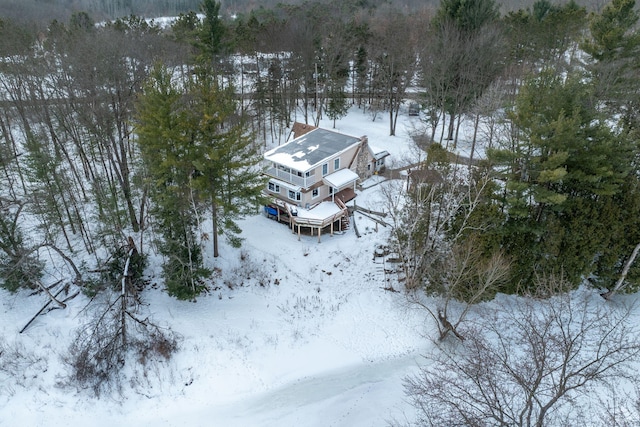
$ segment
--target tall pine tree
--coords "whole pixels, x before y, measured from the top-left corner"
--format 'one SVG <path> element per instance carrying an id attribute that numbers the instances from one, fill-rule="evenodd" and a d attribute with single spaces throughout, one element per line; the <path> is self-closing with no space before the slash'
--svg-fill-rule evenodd
<path id="1" fill-rule="evenodd" d="M 597 267 L 594 263 L 609 242 L 603 230 L 613 227 L 613 218 L 602 217 L 599 213 L 615 199 L 619 198 L 632 170 L 633 147 L 626 134 L 611 130 L 608 122 L 598 109 L 597 99 L 593 95 L 593 86 L 585 81 L 581 75 L 565 77 L 551 71 L 546 71 L 528 81 L 520 92 L 511 118 L 518 130 L 510 146 L 488 152 L 504 185 L 494 193 L 504 215 L 504 222 L 496 229 L 501 236 L 502 244 L 514 258 L 514 283 L 533 283 L 532 279 L 535 275 L 562 274 L 575 283 L 594 272 Z"/>
<path id="2" fill-rule="evenodd" d="M 221 89 L 209 68 L 199 67 L 182 82 L 175 82 L 168 70 L 158 67 L 152 74 L 138 103 L 138 139 L 151 183 L 154 211 L 164 242 L 161 247 L 166 259 L 164 270 L 166 285 L 170 293 L 180 298 L 190 298 L 202 291 L 207 270 L 203 268 L 202 242 L 205 235 L 200 218 L 208 205 L 211 209 L 213 234 L 213 255 L 218 256 L 218 233 L 226 233 L 232 245 L 240 245 L 240 229 L 235 221 L 245 213 L 255 211 L 255 207 L 261 200 L 261 191 L 264 186 L 252 136 L 245 131 L 243 123 L 235 121 L 236 106 L 232 88 Z"/>
<path id="3" fill-rule="evenodd" d="M 198 210 L 193 201 L 191 184 L 194 171 L 193 160 L 197 158 L 198 150 L 189 127 L 189 109 L 184 104 L 183 93 L 172 79 L 171 73 L 162 67 L 157 67 L 152 72 L 137 103 L 137 124 L 136 131 L 144 165 L 149 177 L 150 194 L 153 204 L 152 213 L 163 238 L 159 246 L 165 258 L 163 273 L 166 287 L 170 294 L 182 299 L 188 299 L 200 293 L 204 286 L 203 280 L 207 273 L 203 266 L 202 253 L 196 234 Z"/>

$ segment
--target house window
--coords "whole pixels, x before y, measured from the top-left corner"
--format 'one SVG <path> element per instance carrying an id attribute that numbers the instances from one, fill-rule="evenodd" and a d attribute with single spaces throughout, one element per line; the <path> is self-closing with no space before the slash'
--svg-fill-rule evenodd
<path id="1" fill-rule="evenodd" d="M 268 189 L 273 192 L 278 193 L 280 192 L 280 186 L 277 184 L 272 183 L 274 182 L 269 182 L 268 185 Z"/>
<path id="2" fill-rule="evenodd" d="M 300 201 L 301 199 L 301 194 L 300 192 L 296 192 L 292 190 L 289 190 L 288 193 L 288 197 L 293 200 Z"/>
<path id="3" fill-rule="evenodd" d="M 336 171 L 340 169 L 340 158 L 336 158 L 335 160 L 334 158 L 334 171 Z"/>
<path id="4" fill-rule="evenodd" d="M 324 176 L 328 174 L 328 164 L 326 163 L 322 165 L 322 175 Z"/>
<path id="5" fill-rule="evenodd" d="M 370 171 L 371 169 L 371 164 L 368 164 L 367 166 L 367 170 Z"/>
<path id="6" fill-rule="evenodd" d="M 315 198 L 319 196 L 319 189 L 317 188 L 315 189 L 313 189 L 312 193 L 312 197 Z"/>
<path id="7" fill-rule="evenodd" d="M 335 189 L 331 186 L 329 186 L 329 194 L 333 194 L 334 190 Z"/>

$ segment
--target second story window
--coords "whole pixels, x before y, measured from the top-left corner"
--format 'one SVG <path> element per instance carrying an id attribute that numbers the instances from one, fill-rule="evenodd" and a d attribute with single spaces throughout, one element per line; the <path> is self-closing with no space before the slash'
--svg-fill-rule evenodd
<path id="1" fill-rule="evenodd" d="M 322 175 L 324 176 L 328 174 L 328 164 L 326 163 L 322 165 Z"/>
<path id="2" fill-rule="evenodd" d="M 334 158 L 334 171 L 336 171 L 340 169 L 340 158 L 336 158 L 335 160 Z"/>

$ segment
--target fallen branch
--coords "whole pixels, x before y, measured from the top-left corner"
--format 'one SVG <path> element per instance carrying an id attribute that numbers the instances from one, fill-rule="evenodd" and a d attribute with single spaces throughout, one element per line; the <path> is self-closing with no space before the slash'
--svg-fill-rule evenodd
<path id="1" fill-rule="evenodd" d="M 48 243 L 46 243 L 41 246 L 50 248 L 56 252 L 57 252 L 60 257 L 64 259 L 67 263 L 73 270 L 75 272 L 76 276 L 75 280 L 78 285 L 82 285 L 83 281 L 82 279 L 82 275 L 79 270 L 75 265 L 73 261 L 61 250 L 55 245 Z"/>
<path id="2" fill-rule="evenodd" d="M 376 218 L 365 212 L 360 208 L 356 206 L 355 210 L 364 216 L 377 223 L 385 227 L 389 226 L 389 224 L 381 220 Z"/>
<path id="3" fill-rule="evenodd" d="M 355 216 L 353 216 L 352 221 L 354 230 L 357 237 L 360 238 L 361 236 L 358 230 L 355 219 Z"/>
<path id="4" fill-rule="evenodd" d="M 65 285 L 60 289 L 47 302 L 27 323 L 19 332 L 19 333 L 23 333 L 38 316 L 52 303 L 50 302 L 56 301 L 57 296 L 63 292 L 63 291 L 68 290 L 68 285 Z"/>
<path id="5" fill-rule="evenodd" d="M 41 280 L 35 280 L 35 282 L 41 290 L 45 292 L 49 297 L 51 301 L 56 303 L 58 306 L 62 308 L 66 308 L 66 305 L 62 302 L 56 299 L 56 296 L 52 295 L 49 289 L 54 287 L 58 285 L 61 281 L 62 280 L 60 280 L 53 285 L 49 287 L 45 287 L 40 281 Z"/>
<path id="6" fill-rule="evenodd" d="M 354 208 L 359 211 L 382 217 L 386 217 L 388 213 L 384 212 L 380 212 L 369 209 L 359 206 L 354 205 Z"/>
<path id="7" fill-rule="evenodd" d="M 49 291 L 57 286 L 60 282 L 61 281 L 58 281 L 46 287 L 47 290 Z M 37 290 L 35 290 L 29 294 L 29 296 L 33 296 L 38 294 L 41 291 Z"/>

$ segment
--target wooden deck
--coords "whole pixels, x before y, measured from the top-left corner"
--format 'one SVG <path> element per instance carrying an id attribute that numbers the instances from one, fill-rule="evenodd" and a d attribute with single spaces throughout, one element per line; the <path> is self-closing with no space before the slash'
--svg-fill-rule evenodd
<path id="1" fill-rule="evenodd" d="M 322 232 L 329 232 L 332 236 L 336 231 L 340 232 L 348 228 L 349 224 L 349 210 L 341 198 L 337 198 L 332 202 L 328 201 L 324 201 L 309 209 L 300 208 L 278 199 L 273 199 L 272 203 L 264 207 L 265 213 L 267 217 L 289 225 L 292 232 L 298 234 L 298 240 L 300 240 L 301 234 L 317 235 L 320 243 Z"/>

